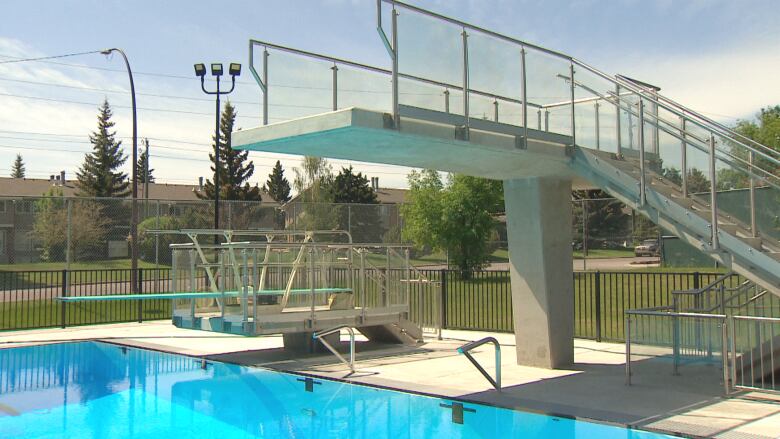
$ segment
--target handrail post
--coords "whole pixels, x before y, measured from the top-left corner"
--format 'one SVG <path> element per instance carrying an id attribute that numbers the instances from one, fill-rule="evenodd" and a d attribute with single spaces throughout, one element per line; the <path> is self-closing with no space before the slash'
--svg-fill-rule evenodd
<path id="1" fill-rule="evenodd" d="M 447 269 L 440 269 L 441 287 L 440 314 L 440 325 L 441 329 L 447 328 L 447 287 L 447 276 L 448 272 Z"/>
<path id="2" fill-rule="evenodd" d="M 711 244 L 712 250 L 718 250 L 719 246 L 718 227 L 718 217 L 717 196 L 715 152 L 715 139 L 714 134 L 710 133 L 709 146 L 709 163 L 710 185 L 710 197 L 711 219 Z"/>
<path id="3" fill-rule="evenodd" d="M 728 345 L 728 321 L 727 317 L 724 317 L 721 326 L 722 350 L 721 348 L 724 389 L 724 394 L 727 395 L 730 393 L 730 389 L 729 378 L 730 378 L 729 367 L 730 363 L 728 359 L 729 352 Z"/>
<path id="4" fill-rule="evenodd" d="M 686 138 L 686 117 L 680 117 L 681 133 L 681 168 L 682 194 L 683 198 L 689 198 L 688 187 L 687 145 Z"/>
<path id="5" fill-rule="evenodd" d="M 399 130 L 400 124 L 399 89 L 399 69 L 398 46 L 398 29 L 397 20 L 398 14 L 394 4 L 391 13 L 391 19 L 392 33 L 391 37 L 392 41 L 392 68 L 391 79 L 393 115 L 394 128 Z"/>
<path id="6" fill-rule="evenodd" d="M 137 270 L 136 281 L 137 283 L 135 291 L 140 294 L 144 293 L 143 292 L 143 270 L 137 267 L 136 272 Z M 137 307 L 138 323 L 143 323 L 143 300 L 138 300 Z"/>
<path id="7" fill-rule="evenodd" d="M 470 124 L 469 117 L 469 68 L 468 45 L 468 34 L 463 27 L 462 32 L 463 67 L 463 104 L 465 124 L 464 126 L 465 130 L 465 139 L 468 140 L 469 136 L 469 128 Z"/>
<path id="8" fill-rule="evenodd" d="M 599 270 L 595 274 L 595 302 L 594 300 L 596 326 L 595 331 L 596 341 L 601 343 L 602 339 L 601 326 L 602 321 L 601 302 L 601 298 L 602 274 Z"/>
<path id="9" fill-rule="evenodd" d="M 625 341 L 625 373 L 626 385 L 631 386 L 631 320 L 630 315 L 627 314 L 625 317 L 625 326 L 626 330 Z"/>
<path id="10" fill-rule="evenodd" d="M 332 73 L 332 107 L 333 111 L 338 111 L 338 66 L 334 63 L 335 64 L 331 67 Z"/>
<path id="11" fill-rule="evenodd" d="M 268 125 L 269 118 L 268 113 L 269 103 L 268 92 L 269 94 L 268 69 L 268 61 L 269 53 L 266 46 L 263 52 L 263 76 L 264 88 L 262 106 L 263 104 L 263 125 Z"/>
<path id="12" fill-rule="evenodd" d="M 494 97 L 494 103 L 493 101 L 494 109 L 494 120 L 495 122 L 499 122 L 499 104 L 497 98 L 498 97 Z"/>
<path id="13" fill-rule="evenodd" d="M 595 144 L 596 150 L 600 150 L 600 137 L 599 114 L 599 109 L 600 105 L 597 101 L 594 105 L 595 127 Z"/>
<path id="14" fill-rule="evenodd" d="M 576 146 L 576 138 L 575 115 L 575 83 L 574 75 L 575 73 L 573 60 L 570 64 L 570 84 L 571 106 L 571 127 L 572 147 Z"/>
<path id="15" fill-rule="evenodd" d="M 523 146 L 526 150 L 528 146 L 528 116 L 527 93 L 527 83 L 526 52 L 525 47 L 521 47 L 521 65 L 522 87 L 521 91 L 522 95 L 522 106 L 523 128 L 524 132 L 523 137 Z M 541 113 L 539 113 L 539 128 L 541 128 Z"/>
<path id="16" fill-rule="evenodd" d="M 644 103 L 641 97 L 639 97 L 638 106 L 638 114 L 639 118 L 638 125 L 638 135 L 640 159 L 639 198 L 639 206 L 642 207 L 646 204 L 646 178 L 645 153 L 644 130 Z"/>
<path id="17" fill-rule="evenodd" d="M 549 132 L 549 117 L 550 113 L 549 110 L 545 109 L 544 120 L 544 130 L 545 132 Z"/>
<path id="18" fill-rule="evenodd" d="M 443 93 L 445 99 L 444 103 L 445 105 L 445 113 L 449 114 L 450 112 L 450 92 L 446 87 Z"/>
<path id="19" fill-rule="evenodd" d="M 620 85 L 616 84 L 615 89 L 616 87 L 616 127 L 617 149 L 617 156 L 621 158 L 622 154 L 621 125 L 621 118 L 620 89 Z"/>
<path id="20" fill-rule="evenodd" d="M 68 293 L 67 288 L 67 284 L 68 270 L 64 268 L 61 273 L 61 297 L 67 297 Z M 65 329 L 66 325 L 66 310 L 67 302 L 63 300 L 61 303 L 61 314 L 60 318 L 61 322 L 61 328 Z"/>
<path id="21" fill-rule="evenodd" d="M 756 216 L 755 189 L 755 180 L 753 177 L 753 166 L 755 153 L 751 150 L 749 153 L 749 194 L 751 230 L 751 236 L 755 238 L 758 236 Z"/>

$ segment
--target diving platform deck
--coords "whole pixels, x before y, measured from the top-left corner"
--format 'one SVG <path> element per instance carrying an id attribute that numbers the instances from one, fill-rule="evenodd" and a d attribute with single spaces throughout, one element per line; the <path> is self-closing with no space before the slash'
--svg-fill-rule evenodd
<path id="1" fill-rule="evenodd" d="M 570 167 L 573 138 L 560 134 L 482 119 L 470 119 L 468 134 L 465 138 L 461 127 L 467 121 L 460 115 L 400 105 L 400 123 L 397 129 L 392 125 L 392 117 L 386 113 L 354 107 L 237 131 L 232 134 L 233 147 L 237 149 L 316 156 L 422 168 L 428 168 L 477 176 L 489 175 L 493 178 L 503 180 L 533 176 L 551 176 L 572 178 L 574 188 L 591 188 L 592 184 L 575 173 Z"/>

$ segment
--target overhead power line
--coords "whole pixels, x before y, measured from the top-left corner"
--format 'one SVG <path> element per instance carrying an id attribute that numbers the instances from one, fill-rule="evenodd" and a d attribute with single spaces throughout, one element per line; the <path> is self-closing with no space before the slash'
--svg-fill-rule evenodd
<path id="1" fill-rule="evenodd" d="M 25 62 L 40 61 L 48 60 L 52 59 L 70 57 L 90 54 L 101 53 L 101 50 L 95 50 L 91 51 L 72 53 L 57 55 L 39 57 L 31 58 L 21 58 L 2 55 L 9 58 L 15 58 L 15 59 L 0 61 L 0 64 L 5 64 Z"/>

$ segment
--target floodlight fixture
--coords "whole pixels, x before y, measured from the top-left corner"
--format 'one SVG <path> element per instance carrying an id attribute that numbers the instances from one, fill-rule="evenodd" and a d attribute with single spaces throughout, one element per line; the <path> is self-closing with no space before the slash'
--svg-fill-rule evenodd
<path id="1" fill-rule="evenodd" d="M 241 72 L 241 64 L 239 63 L 230 63 L 229 68 L 229 74 L 233 76 L 240 76 Z"/>
<path id="2" fill-rule="evenodd" d="M 206 68 L 205 64 L 201 63 L 196 63 L 198 64 L 194 64 L 195 76 L 203 78 L 206 74 Z"/>
<path id="3" fill-rule="evenodd" d="M 220 63 L 212 63 L 211 66 L 211 70 L 212 76 L 218 77 L 223 75 L 223 65 Z"/>

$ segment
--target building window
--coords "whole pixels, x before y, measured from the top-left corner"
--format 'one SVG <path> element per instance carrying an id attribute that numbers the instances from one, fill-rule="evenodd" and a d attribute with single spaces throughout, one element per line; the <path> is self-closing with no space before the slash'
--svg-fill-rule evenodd
<path id="1" fill-rule="evenodd" d="M 4 200 L 0 200 L 0 213 L 6 213 L 7 209 L 6 205 L 6 201 Z"/>

